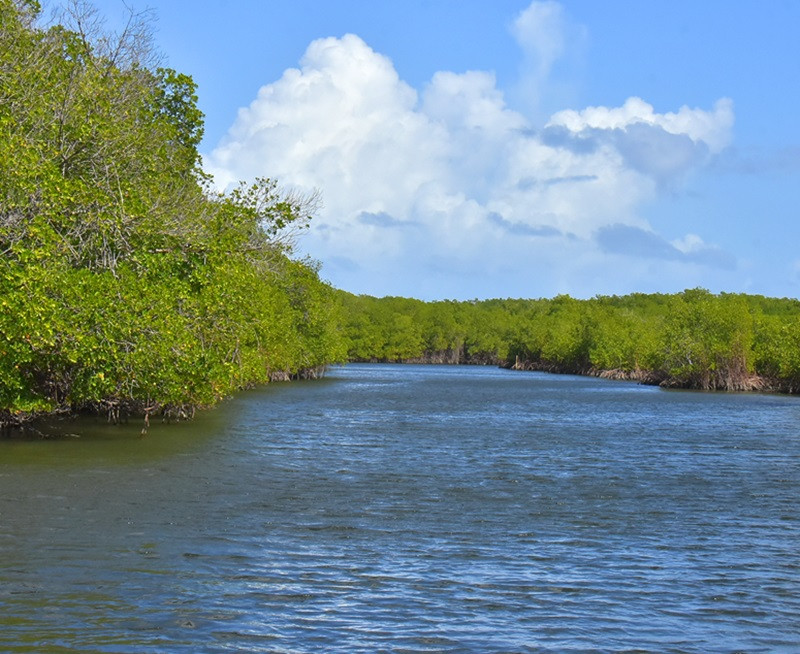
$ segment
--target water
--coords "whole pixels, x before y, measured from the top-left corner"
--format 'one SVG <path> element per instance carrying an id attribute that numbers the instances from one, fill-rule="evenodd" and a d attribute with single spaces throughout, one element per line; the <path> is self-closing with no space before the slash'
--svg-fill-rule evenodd
<path id="1" fill-rule="evenodd" d="M 0 440 L 0 650 L 6 652 L 617 652 L 799 652 L 800 643 L 800 399 L 780 396 L 673 392 L 621 382 L 470 367 L 350 365 L 317 382 L 274 385 L 240 395 L 188 424 L 154 425 L 143 439 L 139 423 L 114 428 L 90 420 L 59 425 L 69 435 L 57 440 Z"/>

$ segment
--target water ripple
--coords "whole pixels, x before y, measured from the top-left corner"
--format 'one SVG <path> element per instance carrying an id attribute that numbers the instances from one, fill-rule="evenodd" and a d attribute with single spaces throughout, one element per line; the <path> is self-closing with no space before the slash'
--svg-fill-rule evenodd
<path id="1" fill-rule="evenodd" d="M 398 366 L 348 366 L 321 382 L 272 386 L 248 392 L 190 424 L 153 427 L 145 440 L 133 429 L 84 424 L 81 438 L 49 443 L 0 442 L 0 647 L 3 651 L 168 652 L 793 652 L 800 641 L 800 406 L 796 398 L 733 394 L 682 393 L 602 380 L 473 368 Z"/>

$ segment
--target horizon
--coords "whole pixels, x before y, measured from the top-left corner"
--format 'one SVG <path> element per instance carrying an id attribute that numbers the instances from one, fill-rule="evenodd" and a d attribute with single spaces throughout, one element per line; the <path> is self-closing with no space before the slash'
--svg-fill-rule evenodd
<path id="1" fill-rule="evenodd" d="M 715 292 L 701 286 L 687 288 L 669 292 L 649 292 L 633 291 L 622 294 L 596 294 L 591 296 L 579 297 L 566 293 L 549 296 L 498 296 L 494 297 L 458 299 L 454 298 L 442 298 L 427 300 L 411 296 L 386 295 L 382 296 L 374 296 L 367 293 L 356 293 L 334 286 L 335 291 L 343 292 L 356 296 L 370 297 L 377 300 L 396 299 L 416 301 L 424 303 L 450 302 L 475 304 L 474 303 L 498 301 L 523 302 L 551 301 L 561 297 L 566 297 L 580 302 L 613 298 L 623 298 L 640 295 L 647 296 L 676 296 L 695 291 L 706 292 L 715 297 L 727 295 L 743 295 L 749 297 L 762 297 L 769 300 L 800 302 L 800 298 L 785 296 L 773 296 L 756 293 L 721 291 Z"/>
<path id="2" fill-rule="evenodd" d="M 791 2 L 757 3 L 593 3 L 582 0 L 481 3 L 343 1 L 320 6 L 312 0 L 274 6 L 249 0 L 197 10 L 185 0 L 132 2 L 135 11 L 150 5 L 157 15 L 155 42 L 169 66 L 194 77 L 207 128 L 200 152 L 220 187 L 265 175 L 292 189 L 321 192 L 324 204 L 296 251 L 321 262 L 321 276 L 335 287 L 355 294 L 455 300 L 552 297 L 563 293 L 578 298 L 636 293 L 676 293 L 689 288 L 790 298 L 800 297 L 800 259 L 793 246 L 800 236 L 800 128 L 794 118 L 800 98 L 800 48 L 792 30 L 800 23 L 800 5 Z M 112 30 L 126 10 L 121 0 L 104 0 L 94 3 Z"/>

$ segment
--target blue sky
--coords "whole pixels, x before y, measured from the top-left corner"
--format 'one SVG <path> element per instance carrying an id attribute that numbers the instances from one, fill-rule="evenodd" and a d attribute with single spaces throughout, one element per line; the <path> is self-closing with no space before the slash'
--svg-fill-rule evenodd
<path id="1" fill-rule="evenodd" d="M 204 161 L 221 186 L 257 176 L 272 176 L 289 189 L 320 190 L 324 203 L 297 250 L 322 262 L 322 277 L 351 292 L 424 298 L 546 297 L 565 292 L 578 297 L 635 292 L 673 292 L 700 285 L 711 290 L 799 297 L 800 289 L 800 3 L 793 0 L 644 2 L 579 0 L 536 2 L 508 0 L 207 1 L 131 0 L 136 9 L 151 7 L 156 15 L 156 43 L 170 66 L 195 77 L 205 118 Z M 125 10 L 121 0 L 95 2 L 113 28 Z"/>

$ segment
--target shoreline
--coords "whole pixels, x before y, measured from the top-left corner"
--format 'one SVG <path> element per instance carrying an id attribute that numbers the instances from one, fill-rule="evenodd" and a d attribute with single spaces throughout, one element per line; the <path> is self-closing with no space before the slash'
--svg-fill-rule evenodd
<path id="1" fill-rule="evenodd" d="M 509 362 L 482 358 L 471 361 L 455 361 L 452 357 L 429 356 L 395 360 L 353 359 L 345 363 L 424 365 L 495 366 L 504 369 L 523 372 L 535 372 L 592 377 L 616 381 L 624 381 L 667 389 L 731 393 L 757 393 L 791 395 L 800 395 L 800 389 L 761 375 L 751 374 L 736 379 L 710 380 L 708 386 L 679 380 L 662 373 L 641 369 L 630 371 L 619 369 L 578 368 L 542 362 L 522 361 Z M 36 423 L 55 418 L 68 419 L 82 415 L 105 416 L 109 424 L 118 424 L 137 419 L 143 419 L 142 435 L 146 434 L 151 418 L 159 418 L 167 422 L 193 419 L 197 411 L 211 408 L 215 405 L 161 405 L 155 402 L 149 406 L 137 401 L 103 400 L 95 404 L 78 407 L 60 407 L 50 411 L 30 413 L 12 413 L 5 410 L 0 410 L 0 439 L 9 438 L 31 429 L 36 437 L 48 437 L 36 428 Z M 267 383 L 273 383 L 314 380 L 323 378 L 329 366 L 317 366 L 292 373 L 288 371 L 277 371 L 270 374 Z"/>
<path id="2" fill-rule="evenodd" d="M 89 416 L 104 417 L 109 424 L 120 424 L 141 419 L 143 424 L 142 435 L 146 435 L 151 419 L 159 418 L 165 422 L 176 422 L 193 419 L 197 412 L 209 409 L 225 399 L 221 397 L 212 404 L 161 404 L 156 401 L 146 403 L 139 400 L 125 399 L 106 399 L 76 406 L 61 406 L 49 411 L 25 412 L 12 412 L 4 409 L 0 410 L 0 439 L 12 438 L 29 430 L 32 437 L 49 438 L 36 425 L 48 420 L 57 419 L 68 420 L 81 416 Z M 265 384 L 322 379 L 328 369 L 328 365 L 305 368 L 295 372 L 285 371 L 270 372 Z M 237 389 L 241 391 L 256 384 Z"/>
<path id="3" fill-rule="evenodd" d="M 369 364 L 388 363 L 416 365 L 458 365 L 477 366 L 490 365 L 509 370 L 571 375 L 593 377 L 617 381 L 626 381 L 669 389 L 703 391 L 707 392 L 760 393 L 791 395 L 800 395 L 800 388 L 770 377 L 756 374 L 748 374 L 735 377 L 725 377 L 717 378 L 710 375 L 704 380 L 692 380 L 684 381 L 670 376 L 663 372 L 640 369 L 630 371 L 622 369 L 601 369 L 593 367 L 583 368 L 566 366 L 538 361 L 508 361 L 483 359 L 472 361 L 454 361 L 436 355 L 403 359 L 352 359 L 347 363 L 365 363 Z"/>
<path id="4" fill-rule="evenodd" d="M 619 369 L 600 369 L 596 368 L 580 369 L 537 362 L 517 362 L 513 364 L 506 363 L 500 367 L 512 370 L 550 372 L 549 373 L 596 377 L 610 380 L 635 382 L 643 385 L 658 386 L 662 388 L 688 390 L 723 392 L 748 392 L 793 395 L 800 394 L 800 390 L 774 379 L 756 374 L 745 374 L 737 376 L 718 377 L 710 374 L 702 378 L 683 380 L 670 376 L 664 372 L 641 369 L 630 371 Z"/>

